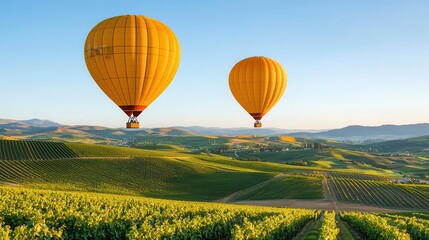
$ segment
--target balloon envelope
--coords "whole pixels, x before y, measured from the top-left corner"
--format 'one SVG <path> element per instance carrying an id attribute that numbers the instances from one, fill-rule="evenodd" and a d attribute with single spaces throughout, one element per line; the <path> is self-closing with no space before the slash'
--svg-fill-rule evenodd
<path id="1" fill-rule="evenodd" d="M 171 82 L 179 66 L 180 50 L 178 39 L 170 28 L 158 21 L 144 16 L 126 15 L 109 18 L 99 23 L 88 33 L 84 48 L 84 54 L 87 67 L 92 77 L 105 94 L 129 116 L 136 117 L 159 96 Z"/>
<path id="2" fill-rule="evenodd" d="M 287 76 L 285 71 L 281 65 L 276 61 L 266 57 L 261 57 L 257 56 L 244 59 L 237 63 L 232 69 L 229 76 L 229 84 L 231 92 L 240 105 L 259 123 L 262 118 L 281 98 L 286 88 L 287 82 Z"/>

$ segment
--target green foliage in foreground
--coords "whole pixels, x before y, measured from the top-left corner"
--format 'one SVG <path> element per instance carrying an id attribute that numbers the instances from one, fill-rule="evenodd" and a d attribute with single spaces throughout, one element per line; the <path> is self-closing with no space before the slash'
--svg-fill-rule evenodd
<path id="1" fill-rule="evenodd" d="M 283 239 L 290 239 L 309 221 L 318 217 L 319 211 L 295 209 L 281 209 L 277 208 L 237 206 L 209 203 L 201 203 L 183 202 L 112 195 L 104 195 L 33 190 L 5 187 L 0 187 L 0 236 L 4 239 L 134 239 L 279 239 L 280 235 Z"/>
<path id="2" fill-rule="evenodd" d="M 263 186 L 252 191 L 242 195 L 238 197 L 238 200 L 256 200 L 279 199 L 319 199 L 323 198 L 323 189 L 321 183 L 322 178 L 314 176 L 309 176 L 291 175 L 283 178 L 277 179 L 270 182 Z"/>
<path id="3" fill-rule="evenodd" d="M 399 228 L 408 232 L 412 238 L 412 239 L 416 239 L 423 240 L 429 239 L 429 220 L 427 219 L 418 218 L 414 216 L 412 217 L 408 217 L 399 215 L 383 214 L 378 214 L 381 216 L 387 217 L 388 219 L 389 224 L 393 225 Z M 424 218 L 424 215 L 420 215 L 423 216 Z"/>
<path id="4" fill-rule="evenodd" d="M 322 224 L 320 220 L 315 220 L 311 222 L 305 227 L 305 230 L 303 230 L 293 239 L 296 240 L 321 240 L 320 238 L 320 234 L 321 226 Z"/>
<path id="5" fill-rule="evenodd" d="M 356 230 L 362 233 L 370 240 L 390 240 L 394 239 L 409 240 L 411 239 L 409 234 L 404 231 L 394 226 L 388 224 L 387 218 L 380 217 L 373 214 L 367 214 L 351 212 L 341 212 L 341 219 L 347 222 Z"/>
<path id="6" fill-rule="evenodd" d="M 340 230 L 339 229 L 337 226 L 335 216 L 336 215 L 335 212 L 331 212 L 325 211 L 323 215 L 322 225 L 321 230 L 321 239 L 326 240 L 336 240 Z"/>
<path id="7" fill-rule="evenodd" d="M 313 219 L 318 215 L 314 214 L 310 214 L 306 211 L 301 210 L 297 211 L 295 211 L 284 214 L 279 214 L 269 217 L 265 217 L 259 221 L 249 221 L 246 217 L 241 225 L 236 224 L 232 232 L 232 239 L 237 239 L 241 240 L 248 239 L 270 239 L 274 240 L 279 239 L 292 239 L 300 230 L 306 223 Z"/>

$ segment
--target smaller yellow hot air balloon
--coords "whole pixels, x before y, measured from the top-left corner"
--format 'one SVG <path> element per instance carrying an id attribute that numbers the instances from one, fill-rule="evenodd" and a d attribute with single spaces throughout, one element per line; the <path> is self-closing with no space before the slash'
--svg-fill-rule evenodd
<path id="1" fill-rule="evenodd" d="M 232 69 L 229 76 L 229 84 L 231 92 L 240 105 L 255 119 L 254 127 L 262 127 L 261 119 L 281 98 L 286 88 L 287 82 L 287 76 L 285 71 L 281 65 L 276 61 L 267 57 L 257 56 L 244 59 L 237 63 Z"/>

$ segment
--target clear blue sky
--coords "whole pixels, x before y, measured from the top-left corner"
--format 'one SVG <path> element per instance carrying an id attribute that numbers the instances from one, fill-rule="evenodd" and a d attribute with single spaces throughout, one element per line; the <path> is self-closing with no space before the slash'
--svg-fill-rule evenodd
<path id="1" fill-rule="evenodd" d="M 99 125 L 113 127 L 123 127 L 128 117 L 97 87 L 86 69 L 83 54 L 83 47 L 87 34 L 97 23 L 109 17 L 126 14 L 144 15 L 164 22 L 176 33 L 181 44 L 181 64 L 174 80 L 164 93 L 139 117 L 142 127 L 182 126 L 251 127 L 254 121 L 234 100 L 228 86 L 228 74 L 234 64 L 244 58 L 257 55 L 268 56 L 280 62 L 288 73 L 289 81 L 285 95 L 263 120 L 264 126 L 291 129 L 320 129 L 335 128 L 353 124 L 372 125 L 429 122 L 429 1 L 380 0 L 348 1 L 223 0 L 209 1 L 183 0 L 137 0 L 121 1 L 115 0 L 31 1 L 16 0 L 1 2 L 0 32 L 0 118 L 24 119 L 35 118 L 48 119 L 65 124 Z"/>

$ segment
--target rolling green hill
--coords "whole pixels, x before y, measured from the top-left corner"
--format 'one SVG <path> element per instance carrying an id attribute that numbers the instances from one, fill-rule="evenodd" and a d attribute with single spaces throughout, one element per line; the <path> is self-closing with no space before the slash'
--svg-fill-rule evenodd
<path id="1" fill-rule="evenodd" d="M 75 158 L 79 156 L 63 143 L 55 142 L 31 141 L 20 141 L 0 140 L 0 160 L 37 160 L 60 159 L 66 159 Z"/>
<path id="2" fill-rule="evenodd" d="M 174 199 L 201 200 L 215 200 L 242 189 L 272 178 L 276 173 L 300 169 L 272 163 L 244 162 L 220 156 L 203 154 L 194 154 L 177 151 L 160 151 L 98 145 L 70 143 L 63 144 L 78 156 L 70 159 L 16 160 L 0 160 L 0 181 L 40 188 L 117 193 Z"/>
<path id="3" fill-rule="evenodd" d="M 423 136 L 421 137 L 411 138 L 405 139 L 388 141 L 384 142 L 370 144 L 366 145 L 366 148 L 373 151 L 384 153 L 407 153 L 405 152 L 412 153 L 429 153 L 429 136 Z"/>
<path id="4" fill-rule="evenodd" d="M 242 161 L 225 156 L 192 150 L 174 145 L 158 144 L 161 148 L 156 150 L 90 144 L 42 142 L 31 141 L 39 150 L 44 158 L 31 158 L 29 152 L 34 152 L 34 148 L 24 148 L 26 141 L 9 141 L 3 140 L 2 144 L 6 146 L 7 156 L 20 156 L 0 159 L 0 182 L 33 188 L 114 193 L 169 199 L 209 201 L 218 200 L 246 189 L 252 190 L 239 195 L 234 200 L 295 199 L 323 199 L 322 179 L 327 177 L 331 179 L 330 186 L 337 195 L 338 201 L 363 203 L 376 206 L 406 208 L 422 208 L 429 206 L 428 199 L 423 196 L 427 193 L 426 188 L 401 186 L 390 183 L 390 178 L 398 176 L 391 170 L 382 168 L 390 163 L 386 159 L 365 153 L 335 148 L 309 149 L 300 151 L 270 152 L 274 154 L 283 154 L 285 158 L 301 156 L 311 162 L 311 166 L 302 166 L 280 163 L 260 161 Z M 385 188 L 385 199 L 393 195 L 404 196 L 393 198 L 387 202 L 373 197 L 373 192 Z M 74 153 L 69 157 L 59 157 L 64 149 L 63 153 Z M 211 139 L 216 138 L 197 138 L 197 141 Z M 272 179 L 280 174 L 287 177 Z M 316 160 L 311 160 L 311 156 L 317 156 Z M 182 144 L 190 142 L 187 138 Z M 381 168 L 373 167 L 377 163 Z M 409 204 L 405 203 L 408 198 Z"/>
<path id="5" fill-rule="evenodd" d="M 323 199 L 323 192 L 321 182 L 322 178 L 314 176 L 292 175 L 271 181 L 265 185 L 252 191 L 242 194 L 235 199 L 238 200 L 255 200 L 278 199 Z"/>
<path id="6" fill-rule="evenodd" d="M 429 156 L 425 156 L 424 153 L 414 155 L 406 154 L 382 154 L 330 147 L 319 149 L 294 149 L 287 151 L 256 151 L 253 149 L 232 150 L 219 153 L 222 155 L 238 159 L 245 159 L 259 161 L 266 161 L 294 165 L 307 166 L 329 170 L 340 169 L 347 171 L 359 173 L 374 174 L 377 172 L 381 172 L 390 176 L 399 175 L 406 175 L 429 178 Z"/>
<path id="7" fill-rule="evenodd" d="M 429 209 L 429 186 L 421 185 L 410 185 L 393 184 L 388 181 L 366 180 L 361 180 L 346 178 L 333 177 L 330 181 L 330 186 L 337 200 L 345 202 L 350 202 L 387 207 Z"/>

